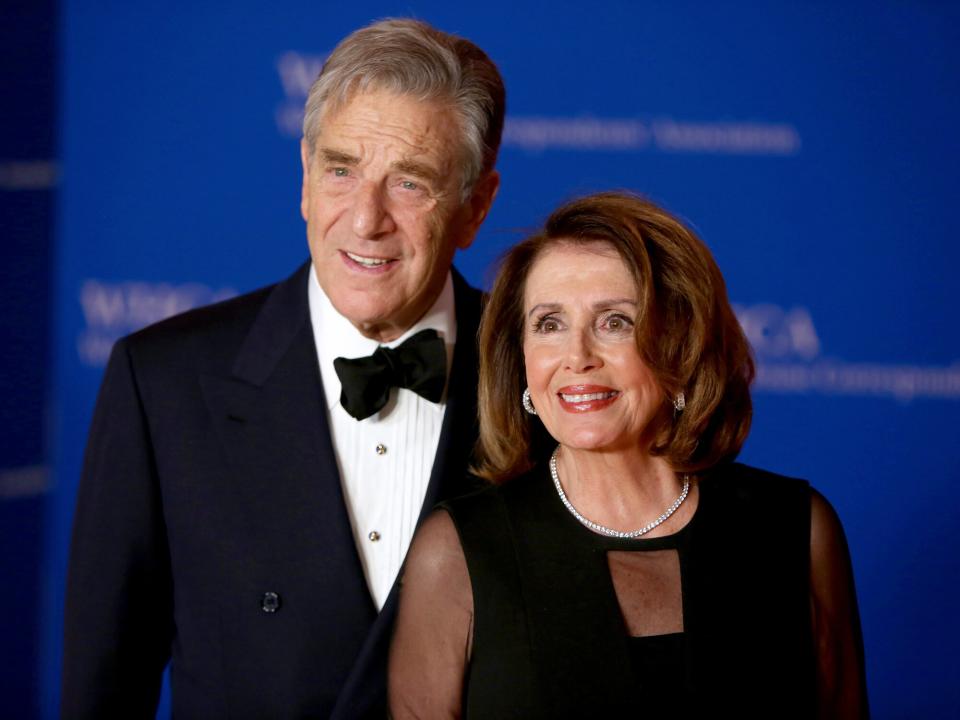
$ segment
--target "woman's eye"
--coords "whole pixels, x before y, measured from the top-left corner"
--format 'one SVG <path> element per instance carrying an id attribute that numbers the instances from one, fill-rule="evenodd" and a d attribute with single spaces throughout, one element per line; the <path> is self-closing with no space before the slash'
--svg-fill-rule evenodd
<path id="1" fill-rule="evenodd" d="M 535 332 L 548 333 L 557 331 L 560 327 L 560 325 L 558 321 L 552 318 L 545 318 L 538 320 L 535 326 Z"/>
<path id="2" fill-rule="evenodd" d="M 628 331 L 632 328 L 633 324 L 632 320 L 621 314 L 616 314 L 608 317 L 603 324 L 604 324 L 607 329 L 614 332 L 623 332 Z"/>
<path id="3" fill-rule="evenodd" d="M 415 190 L 419 189 L 419 185 L 412 181 L 406 180 L 401 182 L 401 187 L 406 190 Z"/>

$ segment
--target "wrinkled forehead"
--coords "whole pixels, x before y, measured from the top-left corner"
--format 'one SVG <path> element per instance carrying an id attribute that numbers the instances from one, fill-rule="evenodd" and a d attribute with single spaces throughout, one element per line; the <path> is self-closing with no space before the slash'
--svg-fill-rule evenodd
<path id="1" fill-rule="evenodd" d="M 545 284 L 561 292 L 566 288 L 593 288 L 600 292 L 619 284 L 621 291 L 628 288 L 633 295 L 638 290 L 634 269 L 611 242 L 604 239 L 560 237 L 546 241 L 530 261 L 525 278 L 521 297 L 523 306 L 528 307 L 535 300 L 532 296 L 542 289 Z"/>
<path id="2" fill-rule="evenodd" d="M 384 137 L 391 136 L 407 147 L 405 154 L 411 156 L 432 157 L 439 170 L 459 181 L 464 168 L 465 150 L 463 146 L 460 121 L 453 106 L 439 99 L 422 98 L 414 94 L 395 92 L 389 89 L 371 89 L 363 91 L 356 90 L 338 104 L 326 104 L 319 119 L 315 145 L 322 145 L 324 136 L 338 126 L 362 124 Z M 316 146 L 309 149 L 315 152 Z"/>
<path id="3" fill-rule="evenodd" d="M 321 132 L 325 124 L 350 108 L 359 100 L 381 96 L 398 100 L 397 105 L 407 109 L 401 115 L 406 116 L 411 110 L 418 116 L 431 119 L 437 123 L 447 127 L 457 139 L 456 146 L 460 145 L 461 122 L 456 105 L 450 98 L 398 90 L 383 82 L 373 82 L 366 84 L 353 84 L 346 87 L 341 93 L 329 95 L 324 103 L 318 124 Z M 457 146 L 449 150 L 460 150 Z"/>

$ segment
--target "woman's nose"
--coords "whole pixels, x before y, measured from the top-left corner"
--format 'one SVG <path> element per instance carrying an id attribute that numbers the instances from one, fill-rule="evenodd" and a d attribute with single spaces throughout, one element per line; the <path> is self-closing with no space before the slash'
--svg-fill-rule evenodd
<path id="1" fill-rule="evenodd" d="M 571 333 L 567 349 L 567 369 L 579 373 L 590 371 L 603 365 L 597 354 L 593 336 L 589 329 Z"/>

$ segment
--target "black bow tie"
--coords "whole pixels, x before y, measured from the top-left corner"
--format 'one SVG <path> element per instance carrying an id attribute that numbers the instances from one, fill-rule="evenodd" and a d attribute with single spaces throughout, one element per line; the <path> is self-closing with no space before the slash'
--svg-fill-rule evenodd
<path id="1" fill-rule="evenodd" d="M 408 388 L 431 402 L 438 402 L 441 398 L 446 380 L 446 352 L 444 343 L 435 330 L 427 329 L 415 334 L 395 348 L 380 347 L 369 357 L 350 359 L 340 357 L 334 360 L 334 367 L 342 386 L 340 401 L 345 410 L 356 419 L 361 420 L 374 414 L 384 407 L 388 401 L 391 387 Z"/>

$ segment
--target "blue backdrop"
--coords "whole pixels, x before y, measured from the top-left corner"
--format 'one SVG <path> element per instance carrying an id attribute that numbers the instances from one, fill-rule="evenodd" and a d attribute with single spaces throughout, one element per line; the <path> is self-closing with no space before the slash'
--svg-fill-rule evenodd
<path id="1" fill-rule="evenodd" d="M 508 122 L 499 164 L 503 179 L 499 197 L 474 246 L 456 261 L 469 280 L 487 287 L 491 261 L 565 198 L 615 186 L 645 193 L 687 218 L 715 252 L 759 361 L 754 430 L 741 458 L 753 464 L 809 479 L 835 503 L 848 531 L 860 597 L 872 707 L 877 718 L 952 717 L 960 715 L 958 589 L 960 566 L 956 481 L 960 480 L 960 350 L 954 270 L 960 259 L 952 234 L 960 157 L 960 10 L 948 3 L 554 2 L 528 4 L 499 0 L 457 9 L 450 2 L 265 3 L 69 2 L 62 12 L 61 187 L 56 255 L 52 441 L 54 489 L 49 499 L 41 676 L 43 716 L 52 717 L 57 703 L 63 584 L 71 518 L 85 435 L 106 356 L 115 337 L 169 314 L 284 278 L 308 253 L 299 208 L 298 126 L 306 90 L 324 57 L 346 33 L 381 16 L 413 15 L 475 40 L 499 63 L 508 87 Z"/>

